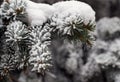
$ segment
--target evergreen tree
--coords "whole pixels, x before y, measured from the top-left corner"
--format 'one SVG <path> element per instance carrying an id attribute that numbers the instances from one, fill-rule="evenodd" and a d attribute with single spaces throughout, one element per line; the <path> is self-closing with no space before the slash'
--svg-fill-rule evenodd
<path id="1" fill-rule="evenodd" d="M 54 34 L 57 34 L 59 38 L 64 38 L 64 40 L 67 39 L 71 41 L 79 41 L 83 43 L 87 44 L 91 46 L 93 39 L 92 31 L 94 30 L 95 26 L 95 13 L 91 7 L 87 4 L 82 2 L 76 1 L 71 1 L 59 2 L 52 5 L 44 4 L 40 3 L 38 4 L 28 0 L 4 0 L 3 4 L 1 5 L 0 12 L 0 19 L 2 24 L 0 29 L 1 31 L 0 35 L 1 43 L 0 43 L 2 46 L 0 52 L 0 73 L 2 76 L 7 75 L 9 75 L 10 71 L 17 69 L 20 70 L 20 69 L 24 69 L 28 67 L 32 67 L 32 71 L 35 71 L 39 73 L 43 73 L 52 65 L 51 62 L 51 52 L 49 48 L 50 45 L 53 38 Z M 77 5 L 76 6 L 76 7 L 73 6 Z"/>

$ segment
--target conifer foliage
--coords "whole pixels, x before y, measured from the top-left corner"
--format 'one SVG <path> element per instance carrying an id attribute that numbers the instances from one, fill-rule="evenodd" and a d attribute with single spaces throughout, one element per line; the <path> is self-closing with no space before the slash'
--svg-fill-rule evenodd
<path id="1" fill-rule="evenodd" d="M 0 30 L 3 29 L 5 30 L 0 33 L 1 34 L 0 39 L 1 39 L 0 44 L 2 45 L 2 49 L 0 51 L 0 73 L 1 75 L 5 75 L 9 73 L 9 71 L 17 69 L 23 69 L 26 67 L 32 67 L 32 71 L 35 71 L 43 74 L 46 69 L 47 71 L 50 66 L 51 68 L 51 52 L 49 48 L 51 44 L 51 38 L 52 34 L 56 34 L 56 31 L 59 36 L 66 37 L 68 37 L 64 39 L 68 39 L 73 41 L 78 40 L 85 43 L 90 44 L 91 44 L 92 38 L 92 31 L 94 30 L 95 24 L 95 13 L 89 5 L 85 3 L 77 1 L 69 1 L 59 2 L 52 5 L 45 4 L 39 3 L 40 4 L 27 0 L 4 0 L 4 1 L 0 8 L 0 20 L 2 20 L 2 26 L 3 26 Z"/>

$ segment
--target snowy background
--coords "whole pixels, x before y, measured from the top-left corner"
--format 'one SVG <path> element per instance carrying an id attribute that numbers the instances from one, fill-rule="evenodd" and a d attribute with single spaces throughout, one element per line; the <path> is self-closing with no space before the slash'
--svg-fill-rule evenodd
<path id="1" fill-rule="evenodd" d="M 94 33 L 96 40 L 94 43 L 93 47 L 91 48 L 83 44 L 79 43 L 74 43 L 72 44 L 68 42 L 64 43 L 62 39 L 56 38 L 56 39 L 52 41 L 52 48 L 51 46 L 53 61 L 53 66 L 50 70 L 50 72 L 46 72 L 44 76 L 41 76 L 32 72 L 31 73 L 29 69 L 25 72 L 15 71 L 12 72 L 13 76 L 14 82 L 120 82 L 120 17 L 120 0 L 79 0 L 85 2 L 91 5 L 92 7 L 96 12 L 96 18 L 97 22 L 96 29 Z M 38 3 L 40 2 L 45 3 L 52 4 L 61 0 L 31 0 Z M 2 2 L 2 0 L 0 2 L 1 4 Z"/>

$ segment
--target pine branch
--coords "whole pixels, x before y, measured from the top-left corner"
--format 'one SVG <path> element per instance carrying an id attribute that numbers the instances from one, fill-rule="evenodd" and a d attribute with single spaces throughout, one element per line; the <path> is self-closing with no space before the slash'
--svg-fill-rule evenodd
<path id="1" fill-rule="evenodd" d="M 30 63 L 33 67 L 32 71 L 36 71 L 40 73 L 44 73 L 45 70 L 49 70 L 46 68 L 48 68 L 52 65 L 50 64 L 51 56 L 50 57 L 51 53 L 48 47 L 51 43 L 50 38 L 51 40 L 51 35 L 49 31 L 49 29 L 50 29 L 48 25 L 47 24 L 44 26 L 36 26 L 32 27 L 32 30 L 30 34 L 31 36 L 31 40 L 33 41 L 33 45 L 31 47 L 30 53 L 30 57 L 29 61 Z"/>

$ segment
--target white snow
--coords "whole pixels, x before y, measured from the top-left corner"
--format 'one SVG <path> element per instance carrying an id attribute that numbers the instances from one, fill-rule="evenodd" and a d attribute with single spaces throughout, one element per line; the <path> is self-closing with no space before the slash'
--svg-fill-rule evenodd
<path id="1" fill-rule="evenodd" d="M 52 17 L 52 21 L 51 25 L 55 26 L 57 27 L 55 28 L 60 30 L 58 31 L 64 35 L 72 35 L 71 32 L 72 26 L 74 30 L 76 28 L 78 28 L 74 25 L 80 23 L 80 22 L 84 22 L 82 24 L 88 25 L 86 24 L 91 23 L 93 26 L 95 23 L 95 13 L 93 9 L 87 4 L 83 2 L 77 1 L 60 1 L 62 2 L 58 2 L 54 4 L 53 3 L 53 7 L 55 7 L 55 11 Z"/>
<path id="2" fill-rule="evenodd" d="M 11 41 L 15 41 L 15 42 L 19 40 L 20 41 L 23 39 L 27 38 L 27 36 L 23 37 L 22 36 L 28 32 L 27 29 L 26 29 L 24 24 L 21 23 L 23 22 L 17 21 L 14 22 L 7 26 L 7 31 L 5 33 L 6 37 L 8 37 L 8 39 L 6 39 L 6 42 Z"/>
<path id="3" fill-rule="evenodd" d="M 34 26 L 35 25 L 42 25 L 45 21 L 46 23 L 47 19 L 44 14 L 46 14 L 41 10 L 38 11 L 37 9 L 33 9 L 29 8 L 31 9 L 27 8 L 26 10 L 28 13 L 28 18 L 30 25 Z"/>
<path id="4" fill-rule="evenodd" d="M 120 39 L 115 39 L 117 40 L 113 41 L 109 48 L 110 51 L 115 52 L 119 52 L 119 56 L 120 54 Z"/>
<path id="5" fill-rule="evenodd" d="M 115 55 L 110 52 L 106 52 L 108 53 L 99 54 L 101 55 L 95 57 L 96 62 L 99 64 L 105 65 L 106 66 L 111 65 L 115 65 L 115 62 L 117 62 L 117 58 L 114 56 Z"/>
<path id="6" fill-rule="evenodd" d="M 77 70 L 78 62 L 77 60 L 79 56 L 79 54 L 75 52 L 71 53 L 70 54 L 70 58 L 67 59 L 66 64 L 66 68 L 67 70 L 75 72 Z"/>
<path id="7" fill-rule="evenodd" d="M 76 15 L 79 15 L 86 25 L 87 24 L 91 21 L 91 23 L 94 23 L 95 21 L 95 13 L 93 9 L 87 4 L 83 2 L 77 1 L 63 1 L 59 2 L 52 5 L 54 6 L 56 10 L 55 9 L 55 14 L 56 14 L 59 16 L 57 17 L 61 19 L 61 22 L 63 18 L 66 17 L 70 15 L 71 16 L 72 14 L 72 18 L 70 19 L 76 19 Z M 67 20 L 68 21 L 70 21 L 69 17 Z"/>
<path id="8" fill-rule="evenodd" d="M 36 25 L 41 25 L 45 22 L 46 22 L 49 17 L 50 19 L 52 15 L 55 16 L 53 15 L 58 15 L 57 21 L 58 25 L 62 23 L 63 24 L 65 22 L 72 22 L 72 21 L 77 19 L 79 17 L 82 19 L 85 24 L 88 24 L 89 22 L 94 23 L 95 21 L 95 13 L 91 7 L 87 4 L 79 1 L 64 1 L 56 3 L 52 5 L 40 3 L 36 3 L 29 0 L 14 0 L 10 0 L 11 6 L 13 5 L 14 6 L 13 9 L 15 8 L 26 7 L 25 8 L 28 15 L 29 24 L 33 26 Z M 22 1 L 23 4 L 20 5 L 20 7 L 19 6 L 20 2 Z M 15 3 L 17 3 L 16 7 L 15 5 L 14 2 Z M 70 15 L 70 17 L 66 17 L 68 16 Z M 64 20 L 62 19 L 67 18 Z"/>
<path id="9" fill-rule="evenodd" d="M 116 17 L 112 18 L 108 18 L 106 17 L 104 18 L 99 21 L 98 22 L 96 27 L 98 27 L 96 29 L 99 36 L 104 37 L 106 32 L 109 32 L 107 33 L 112 34 L 118 31 L 120 31 L 120 19 Z"/>
<path id="10" fill-rule="evenodd" d="M 98 65 L 92 57 L 89 57 L 89 58 L 88 62 L 84 65 L 83 66 L 82 68 L 81 66 L 81 74 L 83 78 L 82 77 L 83 81 L 84 82 L 88 82 L 89 79 L 94 76 L 100 73 L 100 69 Z"/>
<path id="11" fill-rule="evenodd" d="M 29 61 L 31 65 L 33 65 L 32 71 L 42 72 L 43 70 L 47 69 L 47 67 L 51 66 L 50 62 L 49 62 L 51 59 L 50 53 L 51 55 L 51 53 L 48 47 L 48 44 L 49 46 L 51 42 L 49 41 L 47 40 L 49 40 L 51 35 L 49 31 L 49 27 L 48 26 L 44 26 L 43 30 L 42 27 L 36 26 L 38 27 L 33 27 L 33 31 L 29 34 L 33 37 L 34 37 L 34 39 L 30 39 L 34 42 L 33 45 L 31 47 L 30 53 L 30 57 Z"/>
<path id="12" fill-rule="evenodd" d="M 108 43 L 99 39 L 95 41 L 93 45 L 92 50 L 93 48 L 95 52 L 95 50 L 97 49 L 95 48 L 100 49 L 108 50 Z"/>
<path id="13" fill-rule="evenodd" d="M 54 11 L 54 7 L 52 7 L 52 6 L 48 4 L 38 3 L 33 2 L 29 0 L 26 1 L 27 5 L 26 10 L 27 11 L 29 23 L 33 26 L 36 25 L 41 25 L 46 22 L 48 18 L 50 18 Z"/>
<path id="14" fill-rule="evenodd" d="M 112 66 L 113 68 L 116 67 L 120 68 L 120 59 L 119 61 L 120 53 L 120 39 L 117 39 L 111 42 L 107 42 L 99 40 L 97 40 L 95 44 L 96 44 L 93 49 L 93 53 L 90 55 L 94 55 L 92 56 L 96 61 L 96 62 L 102 66 L 103 67 Z M 100 52 L 96 52 L 101 50 L 100 49 L 104 50 L 105 51 L 98 53 Z"/>
<path id="15" fill-rule="evenodd" d="M 13 10 L 15 10 L 21 8 L 21 7 L 24 8 L 28 16 L 27 19 L 28 17 L 29 25 L 35 26 L 36 25 L 41 25 L 46 22 L 48 18 L 50 18 L 54 11 L 55 10 L 54 7 L 48 4 L 38 3 L 33 2 L 29 0 L 10 0 L 10 5 Z"/>

